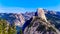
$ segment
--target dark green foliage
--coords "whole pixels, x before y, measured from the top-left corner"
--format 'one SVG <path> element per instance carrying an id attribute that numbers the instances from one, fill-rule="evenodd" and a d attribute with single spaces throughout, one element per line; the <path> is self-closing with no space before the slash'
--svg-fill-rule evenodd
<path id="1" fill-rule="evenodd" d="M 16 27 L 14 25 L 12 26 L 9 25 L 8 34 L 17 34 Z"/>
<path id="2" fill-rule="evenodd" d="M 7 28 L 8 26 L 6 20 L 2 19 L 0 19 L 0 34 L 7 34 L 8 32 Z"/>
<path id="3" fill-rule="evenodd" d="M 22 29 L 20 29 L 20 34 L 23 34 Z"/>
<path id="4" fill-rule="evenodd" d="M 12 26 L 8 23 L 7 23 L 5 19 L 0 19 L 0 34 L 17 34 L 16 31 L 16 27 L 14 23 Z"/>

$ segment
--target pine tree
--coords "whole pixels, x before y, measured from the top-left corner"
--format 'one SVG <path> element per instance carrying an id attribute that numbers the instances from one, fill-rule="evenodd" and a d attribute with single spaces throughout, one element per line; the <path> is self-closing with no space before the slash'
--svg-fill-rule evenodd
<path id="1" fill-rule="evenodd" d="M 9 24 L 8 34 L 17 34 L 15 23 L 14 22 L 12 26 L 10 25 Z"/>
<path id="2" fill-rule="evenodd" d="M 2 19 L 0 19 L 0 34 L 17 34 L 15 23 L 13 23 L 12 27 L 9 23 L 8 24 L 6 20 Z"/>
<path id="3" fill-rule="evenodd" d="M 0 34 L 8 34 L 7 25 L 8 27 L 6 20 L 2 19 L 0 19 Z"/>
<path id="4" fill-rule="evenodd" d="M 1 32 L 3 32 L 2 27 L 3 23 L 2 25 L 1 20 L 0 18 L 0 34 L 4 34 Z"/>

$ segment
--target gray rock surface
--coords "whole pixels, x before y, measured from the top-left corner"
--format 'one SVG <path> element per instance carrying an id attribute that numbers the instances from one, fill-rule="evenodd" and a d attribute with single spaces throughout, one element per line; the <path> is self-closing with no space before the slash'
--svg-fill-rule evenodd
<path id="1" fill-rule="evenodd" d="M 33 19 L 32 20 L 30 24 L 30 25 L 27 26 L 24 31 L 24 34 L 60 34 L 60 31 L 56 28 L 50 24 L 47 24 L 50 22 L 45 22 L 45 21 L 38 17 L 36 17 Z"/>

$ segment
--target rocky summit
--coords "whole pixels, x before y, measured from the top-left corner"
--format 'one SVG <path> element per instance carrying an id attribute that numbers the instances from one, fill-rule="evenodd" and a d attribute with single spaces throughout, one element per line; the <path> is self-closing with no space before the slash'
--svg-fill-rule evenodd
<path id="1" fill-rule="evenodd" d="M 31 21 L 31 19 L 26 23 L 30 23 L 28 26 L 27 25 L 24 31 L 23 30 L 24 33 L 22 34 L 60 34 L 60 31 L 47 20 L 45 15 L 44 10 L 39 8 L 37 12 L 37 15 L 39 16 L 33 16 Z"/>
<path id="2" fill-rule="evenodd" d="M 44 10 L 42 8 L 38 8 L 37 11 L 38 17 L 42 18 L 43 19 L 47 22 L 47 19 L 46 19 Z"/>

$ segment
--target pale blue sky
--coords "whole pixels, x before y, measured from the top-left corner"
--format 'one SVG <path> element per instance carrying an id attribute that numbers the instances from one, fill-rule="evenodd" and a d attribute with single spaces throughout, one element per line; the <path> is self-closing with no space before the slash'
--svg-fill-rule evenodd
<path id="1" fill-rule="evenodd" d="M 60 0 L 0 0 L 0 12 L 16 12 L 14 13 L 18 12 L 22 12 L 23 10 L 23 12 L 30 11 L 35 11 L 37 7 L 38 8 L 44 8 L 48 10 L 53 10 L 60 11 Z"/>

